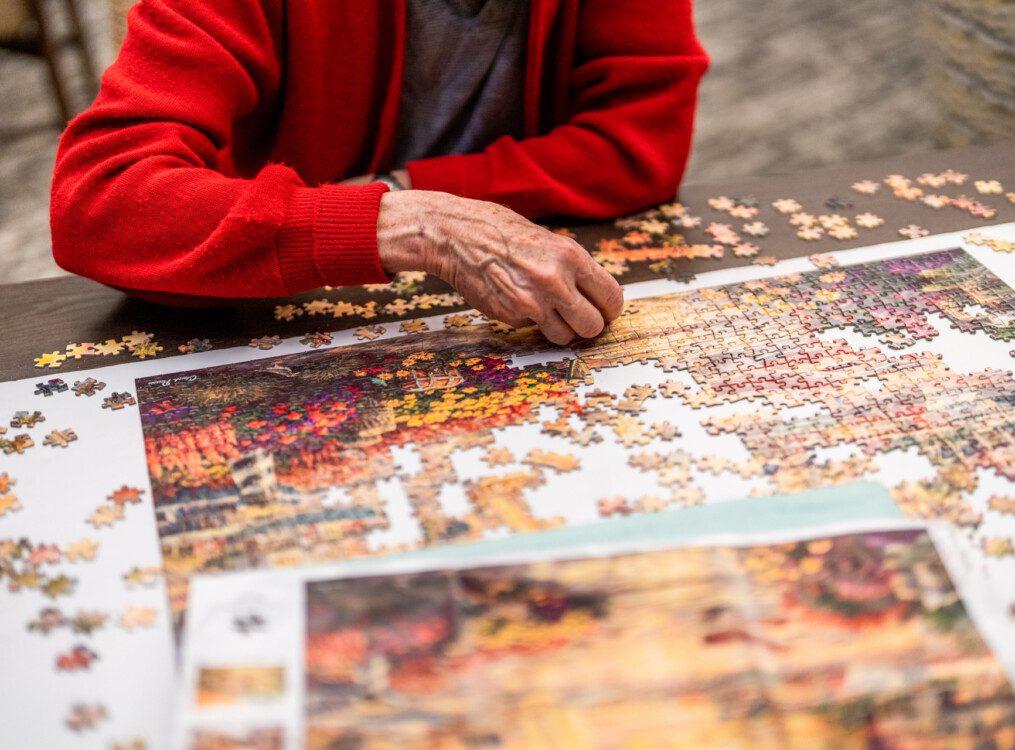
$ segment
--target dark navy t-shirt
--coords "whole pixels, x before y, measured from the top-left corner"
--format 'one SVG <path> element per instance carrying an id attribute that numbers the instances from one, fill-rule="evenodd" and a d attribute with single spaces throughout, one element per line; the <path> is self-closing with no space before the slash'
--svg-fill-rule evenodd
<path id="1" fill-rule="evenodd" d="M 401 95 L 394 165 L 399 168 L 409 161 L 432 156 L 479 152 L 502 135 L 520 136 L 522 96 L 529 8 L 529 0 L 408 0 L 405 68 Z"/>

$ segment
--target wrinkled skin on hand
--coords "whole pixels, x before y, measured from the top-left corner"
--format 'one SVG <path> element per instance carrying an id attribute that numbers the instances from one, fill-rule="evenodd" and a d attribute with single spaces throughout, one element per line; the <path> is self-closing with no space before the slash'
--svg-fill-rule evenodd
<path id="1" fill-rule="evenodd" d="M 536 323 L 548 340 L 562 346 L 577 338 L 592 338 L 623 311 L 623 288 L 573 240 L 553 233 L 499 204 L 462 198 L 441 192 L 409 190 L 384 194 L 378 224 L 378 246 L 383 267 L 390 273 L 409 270 L 423 270 L 447 281 L 464 297 L 467 303 L 491 318 L 518 327 Z"/>

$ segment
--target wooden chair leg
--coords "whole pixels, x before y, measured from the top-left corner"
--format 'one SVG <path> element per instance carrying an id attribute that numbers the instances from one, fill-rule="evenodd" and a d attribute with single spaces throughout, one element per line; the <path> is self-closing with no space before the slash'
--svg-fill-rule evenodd
<path id="1" fill-rule="evenodd" d="M 81 23 L 76 0 L 64 0 L 67 15 L 73 37 L 76 41 L 76 45 L 81 63 L 82 73 L 89 91 L 89 98 L 97 94 L 98 84 L 95 69 L 83 28 Z"/>
<path id="2" fill-rule="evenodd" d="M 40 51 L 46 62 L 59 110 L 65 124 L 69 122 L 72 115 L 72 111 L 67 92 L 61 77 L 57 57 L 57 50 L 50 26 L 45 11 L 42 7 L 42 0 L 27 0 L 28 7 L 37 24 L 39 32 L 39 45 Z"/>

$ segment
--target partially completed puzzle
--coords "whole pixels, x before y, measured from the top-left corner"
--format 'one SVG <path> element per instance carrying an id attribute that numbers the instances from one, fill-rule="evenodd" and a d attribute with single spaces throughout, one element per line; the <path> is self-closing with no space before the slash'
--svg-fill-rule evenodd
<path id="1" fill-rule="evenodd" d="M 901 473 L 882 472 L 899 504 L 914 517 L 941 518 L 975 529 L 983 510 L 970 500 L 986 477 L 1015 480 L 1015 379 L 1007 369 L 976 369 L 934 353 L 929 345 L 945 330 L 997 343 L 1015 340 L 1015 292 L 968 253 L 954 249 L 786 275 L 634 300 L 604 336 L 563 353 L 535 334 L 465 317 L 449 329 L 137 380 L 137 390 L 157 520 L 173 608 L 183 611 L 186 579 L 197 572 L 299 564 L 482 538 L 749 494 L 793 491 L 878 476 L 890 453 L 903 460 Z M 986 554 L 1011 553 L 982 539 Z"/>

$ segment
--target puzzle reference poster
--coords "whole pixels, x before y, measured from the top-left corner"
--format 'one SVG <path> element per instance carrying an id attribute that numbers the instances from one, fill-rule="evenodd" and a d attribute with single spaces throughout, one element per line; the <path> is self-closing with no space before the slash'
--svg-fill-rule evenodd
<path id="1" fill-rule="evenodd" d="M 272 573 L 196 581 L 184 668 L 183 720 L 177 748 L 242 747 L 323 749 L 352 747 L 364 750 L 497 747 L 507 750 L 596 750 L 600 748 L 1005 747 L 1015 738 L 1015 700 L 1007 674 L 978 633 L 925 530 L 892 528 L 732 546 L 696 546 L 574 557 L 556 543 L 522 562 L 460 567 L 419 567 L 403 561 L 401 571 L 334 577 L 320 571 L 284 586 Z"/>
<path id="2" fill-rule="evenodd" d="M 994 246 L 958 233 L 708 273 L 689 281 L 660 280 L 627 286 L 627 309 L 601 338 L 567 349 L 551 347 L 533 332 L 507 329 L 468 312 L 290 339 L 262 349 L 221 349 L 72 373 L 67 384 L 39 378 L 0 384 L 0 400 L 14 416 L 0 461 L 0 580 L 3 584 L 4 672 L 21 676 L 0 686 L 0 747 L 30 735 L 44 747 L 63 747 L 71 736 L 84 748 L 167 748 L 176 638 L 186 622 L 190 578 L 359 560 L 584 528 L 750 498 L 751 517 L 763 522 L 772 496 L 866 482 L 880 484 L 907 518 L 934 526 L 937 548 L 976 627 L 1010 675 L 1015 673 L 1015 357 L 1015 254 L 998 250 L 1015 240 L 1015 225 L 984 227 Z M 203 687 L 208 700 L 237 689 L 290 696 L 292 685 L 275 673 L 209 673 Z M 545 707 L 567 708 L 558 686 L 547 686 Z M 739 645 L 759 660 L 769 652 L 751 639 Z M 272 747 L 270 733 L 243 740 L 251 747 Z M 454 651 L 441 652 L 429 664 L 440 673 Z M 320 716 L 337 717 L 329 692 Z M 611 582 L 601 595 L 627 601 Z M 469 608 L 468 599 L 452 597 L 450 606 Z M 461 690 L 453 680 L 432 690 Z M 495 725 L 468 725 L 481 734 Z"/>

